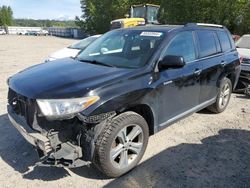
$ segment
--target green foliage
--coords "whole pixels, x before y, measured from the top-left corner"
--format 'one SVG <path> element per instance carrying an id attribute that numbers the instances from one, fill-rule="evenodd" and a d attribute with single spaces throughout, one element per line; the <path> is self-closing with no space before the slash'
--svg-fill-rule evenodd
<path id="1" fill-rule="evenodd" d="M 134 4 L 141 4 L 150 3 L 157 4 L 161 5 L 159 16 L 160 23 L 165 24 L 183 24 L 193 22 L 197 22 L 221 24 L 226 26 L 230 29 L 232 33 L 242 34 L 247 32 L 250 33 L 250 0 L 173 0 L 169 1 L 165 0 L 95 0 L 80 0 L 83 14 L 80 18 L 76 17 L 76 24 L 87 32 L 90 33 L 103 33 L 109 30 L 110 26 L 110 21 L 124 17 L 124 15 L 130 12 L 130 6 Z"/>
<path id="2" fill-rule="evenodd" d="M 16 26 L 29 27 L 41 27 L 45 28 L 50 27 L 76 27 L 76 25 L 74 21 L 64 21 L 48 20 L 42 20 L 26 19 L 15 19 L 14 22 Z"/>
<path id="3" fill-rule="evenodd" d="M 170 24 L 182 24 L 190 22 L 212 23 L 217 24 L 221 24 L 227 26 L 231 32 L 235 33 L 242 34 L 246 32 L 250 32 L 246 27 L 250 28 L 249 27 L 249 23 L 246 24 L 249 19 L 249 0 L 186 0 L 178 1 L 180 0 L 164 1 L 162 0 L 161 7 L 160 22 Z"/>
<path id="4" fill-rule="evenodd" d="M 13 21 L 13 12 L 11 8 L 12 7 L 7 6 L 9 7 L 5 6 L 1 6 L 3 7 L 0 7 L 0 26 L 11 26 Z"/>
<path id="5" fill-rule="evenodd" d="M 110 28 L 110 22 L 115 19 L 124 18 L 124 15 L 130 13 L 130 6 L 136 4 L 140 4 L 145 3 L 145 1 L 139 0 L 118 0 L 120 1 L 114 0 L 81 0 L 81 6 L 83 14 L 81 18 L 76 18 L 76 24 L 81 27 L 85 31 L 91 34 L 96 33 L 103 33 L 109 30 Z M 157 0 L 150 0 L 152 1 L 147 1 L 147 3 L 157 3 L 157 4 L 161 1 Z"/>

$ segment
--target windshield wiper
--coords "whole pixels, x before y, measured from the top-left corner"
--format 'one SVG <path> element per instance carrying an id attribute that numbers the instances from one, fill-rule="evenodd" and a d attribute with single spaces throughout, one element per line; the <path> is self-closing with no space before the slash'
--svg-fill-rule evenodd
<path id="1" fill-rule="evenodd" d="M 76 59 L 82 62 L 91 63 L 92 64 L 105 66 L 110 67 L 115 67 L 115 66 L 108 64 L 95 60 L 91 60 L 81 59 Z"/>

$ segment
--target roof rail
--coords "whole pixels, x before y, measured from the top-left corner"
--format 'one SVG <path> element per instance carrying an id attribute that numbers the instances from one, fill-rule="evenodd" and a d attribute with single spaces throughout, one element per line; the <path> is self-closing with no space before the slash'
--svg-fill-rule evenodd
<path id="1" fill-rule="evenodd" d="M 197 23 L 197 26 L 203 26 L 212 27 L 216 27 L 223 28 L 224 26 L 223 25 L 213 24 L 201 23 Z"/>
<path id="2" fill-rule="evenodd" d="M 190 26 L 188 27 L 193 26 L 198 26 L 211 27 L 224 28 L 224 26 L 222 25 L 215 24 L 201 23 L 188 23 L 184 26 L 188 26 L 186 27 Z"/>

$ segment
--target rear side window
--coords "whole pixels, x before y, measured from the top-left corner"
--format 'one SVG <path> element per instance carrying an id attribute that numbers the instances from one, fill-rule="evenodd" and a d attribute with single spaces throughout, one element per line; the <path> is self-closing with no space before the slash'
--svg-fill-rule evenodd
<path id="1" fill-rule="evenodd" d="M 231 48 L 231 43 L 227 33 L 224 31 L 218 31 L 217 33 L 220 41 L 223 52 L 229 51 Z"/>
<path id="2" fill-rule="evenodd" d="M 165 55 L 172 55 L 181 56 L 184 58 L 185 62 L 189 62 L 194 60 L 196 59 L 195 46 L 194 47 L 193 33 L 190 31 L 186 31 L 176 35 L 174 39 L 170 42 L 165 53 Z"/>
<path id="3" fill-rule="evenodd" d="M 216 42 L 214 32 L 210 31 L 197 31 L 198 40 L 200 49 L 200 57 L 206 57 L 217 53 L 219 49 L 216 48 L 218 48 Z"/>
<path id="4" fill-rule="evenodd" d="M 217 52 L 222 52 L 221 46 L 219 41 L 218 36 L 215 32 L 214 35 L 216 44 Z"/>

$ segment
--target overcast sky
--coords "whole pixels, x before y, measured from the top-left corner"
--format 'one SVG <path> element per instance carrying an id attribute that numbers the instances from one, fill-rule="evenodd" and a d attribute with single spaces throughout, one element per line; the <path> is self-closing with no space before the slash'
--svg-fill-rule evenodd
<path id="1" fill-rule="evenodd" d="M 14 14 L 14 18 L 20 18 L 41 19 L 60 19 L 64 18 L 69 19 L 74 19 L 76 15 L 77 16 L 80 16 L 81 14 L 80 4 L 80 0 L 0 0 L 0 6 L 5 5 L 10 5 L 12 9 Z"/>

